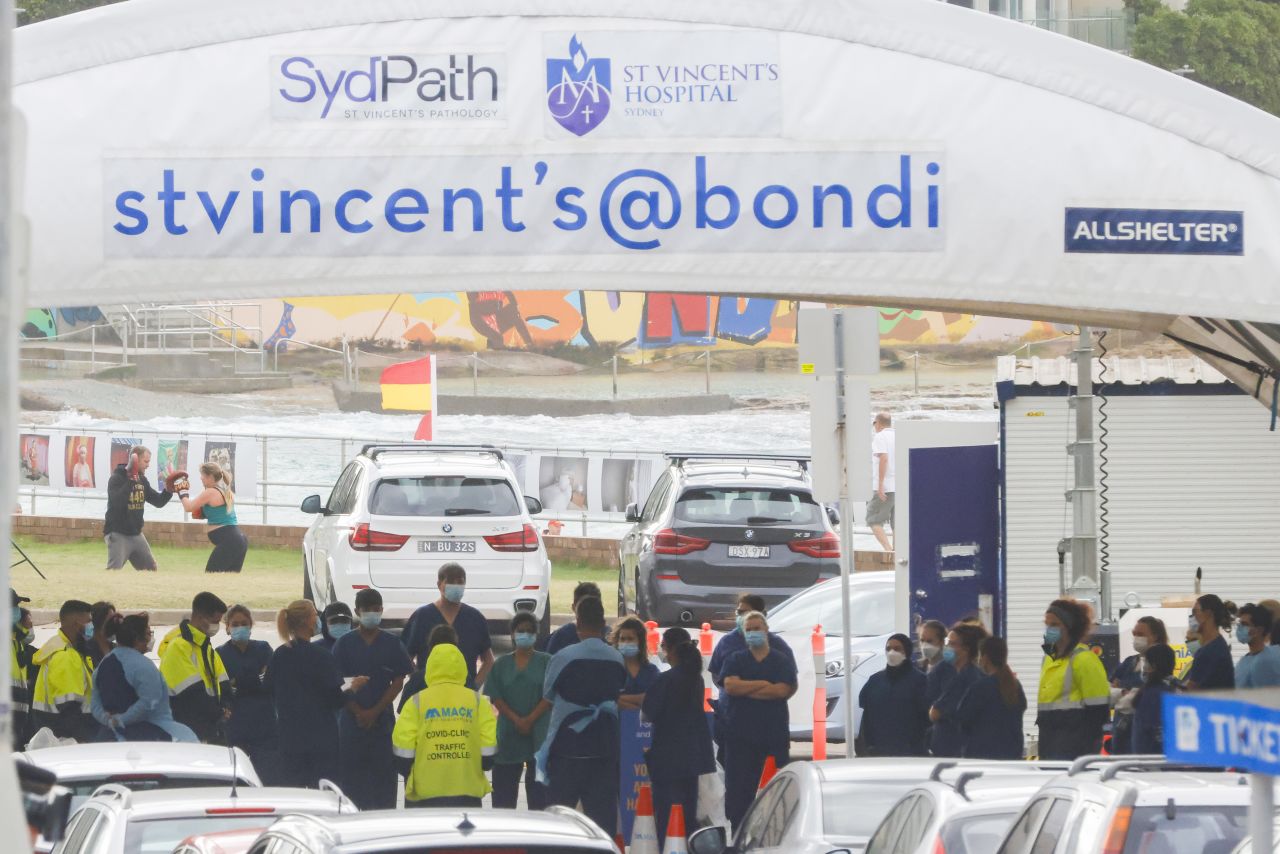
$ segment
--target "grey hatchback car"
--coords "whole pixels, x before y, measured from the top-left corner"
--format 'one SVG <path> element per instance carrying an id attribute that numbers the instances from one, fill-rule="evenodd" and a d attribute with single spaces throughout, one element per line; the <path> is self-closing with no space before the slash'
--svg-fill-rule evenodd
<path id="1" fill-rule="evenodd" d="M 807 458 L 767 454 L 667 455 L 667 465 L 641 509 L 634 504 L 627 507 L 627 521 L 634 523 L 619 545 L 618 615 L 633 613 L 664 625 L 733 621 L 738 594 L 744 590 L 760 594 L 770 608 L 805 588 L 839 574 L 840 542 L 833 528 L 837 515 L 813 499 Z"/>

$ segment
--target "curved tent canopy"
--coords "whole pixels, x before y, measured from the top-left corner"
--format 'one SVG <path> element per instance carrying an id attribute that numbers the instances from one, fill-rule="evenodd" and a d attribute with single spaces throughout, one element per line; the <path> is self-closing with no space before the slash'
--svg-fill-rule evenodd
<path id="1" fill-rule="evenodd" d="M 29 299 L 61 305 L 268 295 L 548 287 L 727 292 L 855 303 L 897 304 L 1169 330 L 1266 401 L 1280 364 L 1280 120 L 1209 89 L 1130 59 L 1018 23 L 926 0 L 710 0 L 706 2 L 583 0 L 286 0 L 264 5 L 252 0 L 133 0 L 21 29 L 16 34 L 15 102 L 27 118 L 25 212 L 30 221 Z"/>

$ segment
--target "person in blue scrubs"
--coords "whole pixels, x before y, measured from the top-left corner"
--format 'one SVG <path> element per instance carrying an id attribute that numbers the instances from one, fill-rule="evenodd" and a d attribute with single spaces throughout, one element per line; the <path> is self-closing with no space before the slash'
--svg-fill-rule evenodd
<path id="1" fill-rule="evenodd" d="M 580 642 L 561 649 L 548 664 L 540 706 L 549 709 L 548 735 L 536 754 L 538 779 L 547 785 L 548 802 L 572 808 L 581 803 L 583 812 L 613 838 L 617 832 L 620 748 L 618 699 L 628 676 L 622 655 L 603 640 L 605 625 L 603 605 L 599 599 L 589 598 L 580 601 L 575 617 Z"/>
<path id="2" fill-rule="evenodd" d="M 1222 600 L 1214 594 L 1204 594 L 1196 600 L 1188 625 L 1196 637 L 1188 639 L 1188 648 L 1194 658 L 1185 679 L 1185 687 L 1190 691 L 1235 688 L 1234 662 L 1224 632 L 1230 630 L 1232 623 L 1231 615 Z"/>
<path id="3" fill-rule="evenodd" d="M 723 667 L 724 691 L 733 698 L 725 728 L 725 814 L 736 831 L 754 798 L 767 758 L 773 757 L 778 768 L 785 766 L 789 758 L 790 735 L 787 702 L 797 689 L 797 672 L 794 662 L 781 652 L 769 646 L 767 620 L 762 612 L 750 612 L 743 620 L 743 633 L 747 648 L 730 656 Z"/>
<path id="4" fill-rule="evenodd" d="M 620 709 L 640 710 L 645 694 L 658 677 L 659 669 L 648 660 L 646 629 L 644 625 L 638 618 L 628 617 L 618 623 L 613 632 L 612 644 L 623 656 L 628 676 L 619 699 Z"/>
<path id="5" fill-rule="evenodd" d="M 572 621 L 561 626 L 539 642 L 538 649 L 552 655 L 564 648 L 579 641 L 575 622 Z M 577 604 L 583 599 L 592 597 L 603 600 L 601 590 L 595 582 L 578 582 L 574 589 L 571 609 L 576 613 Z M 610 630 L 606 624 L 605 637 L 609 636 Z"/>
<path id="6" fill-rule="evenodd" d="M 964 733 L 956 717 L 956 712 L 962 699 L 975 682 L 983 675 L 977 666 L 980 644 L 988 635 L 981 626 L 965 623 L 954 625 L 948 636 L 947 645 L 944 649 L 944 660 L 954 668 L 954 676 L 930 709 L 930 720 L 934 723 L 931 735 L 931 747 L 933 755 L 944 757 L 962 757 L 964 753 Z"/>
<path id="7" fill-rule="evenodd" d="M 657 831 L 661 839 L 665 834 L 672 805 L 680 804 L 683 809 L 688 835 L 698 828 L 697 816 L 699 776 L 716 771 L 710 728 L 705 710 L 702 674 L 702 656 L 685 628 L 673 627 L 663 634 L 661 647 L 671 668 L 657 677 L 643 697 L 642 717 L 653 725 L 650 743 L 645 755 L 652 790 Z"/>
<path id="8" fill-rule="evenodd" d="M 1163 732 L 1163 698 L 1166 693 L 1179 691 L 1179 687 L 1173 677 L 1176 661 L 1175 653 L 1168 645 L 1158 644 L 1150 647 L 1144 654 L 1146 665 L 1145 681 L 1134 701 L 1131 752 L 1135 754 L 1159 755 L 1164 753 Z"/>
<path id="9" fill-rule="evenodd" d="M 1116 755 L 1128 754 L 1132 741 L 1133 702 L 1144 681 L 1143 664 L 1143 653 L 1152 646 L 1158 644 L 1168 644 L 1167 630 L 1162 620 L 1151 616 L 1144 616 L 1135 623 L 1132 630 L 1132 641 L 1135 654 L 1124 659 L 1111 674 L 1111 681 L 1114 709 L 1112 724 L 1112 733 L 1109 753 Z"/>
<path id="10" fill-rule="evenodd" d="M 723 764 L 726 723 L 729 716 L 733 698 L 724 692 L 723 667 L 731 655 L 747 649 L 743 633 L 742 625 L 746 615 L 755 612 L 767 615 L 764 598 L 756 594 L 743 592 L 739 597 L 736 608 L 734 630 L 722 635 L 715 645 L 708 667 L 714 684 L 719 690 L 719 696 L 711 702 L 715 714 L 713 722 L 713 738 L 717 748 L 717 760 Z M 767 640 L 770 649 L 781 652 L 794 664 L 794 655 L 788 644 L 777 634 L 769 632 Z"/>
<path id="11" fill-rule="evenodd" d="M 398 639 L 380 628 L 383 612 L 383 600 L 380 591 L 368 588 L 357 591 L 355 613 L 358 629 L 342 637 L 334 646 L 333 655 L 343 678 L 367 676 L 367 683 L 348 700 L 339 717 L 339 735 L 342 769 L 342 788 L 361 810 L 392 809 L 396 807 L 397 775 L 392 739 L 395 716 L 391 708 L 412 668 L 407 654 Z"/>
<path id="12" fill-rule="evenodd" d="M 451 625 L 457 635 L 457 645 L 463 654 L 468 674 L 466 686 L 474 690 L 481 687 L 495 660 L 486 619 L 480 611 L 463 602 L 466 584 L 466 572 L 463 566 L 454 561 L 441 566 L 438 572 L 439 600 L 419 608 L 413 613 L 402 631 L 401 640 L 417 668 L 425 672 L 427 653 L 427 642 L 432 630 L 439 625 Z"/>
<path id="13" fill-rule="evenodd" d="M 284 643 L 273 652 L 264 680 L 264 687 L 272 697 L 278 723 L 280 757 L 278 779 L 281 786 L 317 788 L 321 778 L 337 783 L 341 780 L 340 749 L 337 712 L 369 681 L 365 676 L 355 677 L 347 691 L 333 655 L 311 640 L 320 633 L 320 618 L 312 603 L 306 600 L 296 600 L 277 614 L 277 629 Z"/>
<path id="14" fill-rule="evenodd" d="M 925 696 L 927 676 L 912 665 L 912 643 L 905 634 L 894 634 L 887 640 L 885 650 L 887 667 L 871 676 L 859 693 L 859 704 L 863 711 L 857 741 L 858 755 L 873 756 L 925 756 L 925 738 L 929 727 L 928 706 Z"/>
<path id="15" fill-rule="evenodd" d="M 331 652 L 338 639 L 353 630 L 352 610 L 345 602 L 333 602 L 326 606 L 321 615 L 321 635 L 312 641 Z"/>
<path id="16" fill-rule="evenodd" d="M 225 725 L 229 746 L 241 748 L 245 751 L 265 785 L 274 785 L 278 763 L 276 719 L 274 705 L 262 682 L 273 653 L 269 642 L 251 639 L 254 622 L 250 609 L 238 603 L 229 608 L 224 619 L 231 640 L 216 648 L 229 677 L 231 700 L 231 716 Z"/>
<path id="17" fill-rule="evenodd" d="M 1024 758 L 1023 719 L 1027 706 L 1024 690 L 1008 665 L 1008 648 L 1005 640 L 998 637 L 988 637 L 981 642 L 978 667 L 982 674 L 961 699 L 954 716 L 962 731 L 964 739 L 963 756 L 967 758 L 1002 760 L 1019 760 Z"/>
<path id="18" fill-rule="evenodd" d="M 1247 647 L 1247 652 L 1235 665 L 1235 684 L 1238 689 L 1273 687 L 1280 687 L 1280 648 L 1270 644 L 1269 640 L 1273 627 L 1273 616 L 1268 609 L 1260 605 L 1249 603 L 1239 609 L 1236 631 L 1237 640 Z"/>

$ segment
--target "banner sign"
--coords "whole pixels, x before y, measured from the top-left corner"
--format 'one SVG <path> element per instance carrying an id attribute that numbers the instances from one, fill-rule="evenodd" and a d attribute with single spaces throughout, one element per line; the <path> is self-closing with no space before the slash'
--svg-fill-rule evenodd
<path id="1" fill-rule="evenodd" d="M 1154 209 L 1067 208 L 1065 222 L 1065 252 L 1076 253 L 1170 254 L 1183 255 L 1242 255 L 1244 251 L 1244 213 L 1236 211 Z"/>
<path id="2" fill-rule="evenodd" d="M 619 811 L 620 815 L 619 830 L 625 840 L 631 839 L 640 787 L 650 782 L 644 752 L 650 745 L 652 738 L 652 725 L 642 719 L 638 710 L 619 710 L 621 741 L 620 762 Z M 663 832 L 659 829 L 660 838 Z"/>
<path id="3" fill-rule="evenodd" d="M 1280 689 L 1263 689 L 1254 691 L 1212 692 L 1197 694 L 1166 694 L 1164 698 L 1164 750 L 1169 759 L 1201 765 L 1240 768 L 1271 775 L 1280 775 Z"/>

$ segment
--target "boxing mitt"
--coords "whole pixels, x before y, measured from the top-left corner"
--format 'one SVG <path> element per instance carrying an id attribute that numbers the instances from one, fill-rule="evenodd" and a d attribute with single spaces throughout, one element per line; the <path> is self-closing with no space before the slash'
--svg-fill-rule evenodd
<path id="1" fill-rule="evenodd" d="M 166 490 L 173 493 L 185 491 L 189 489 L 189 477 L 187 472 L 179 470 L 171 473 L 165 479 Z"/>

